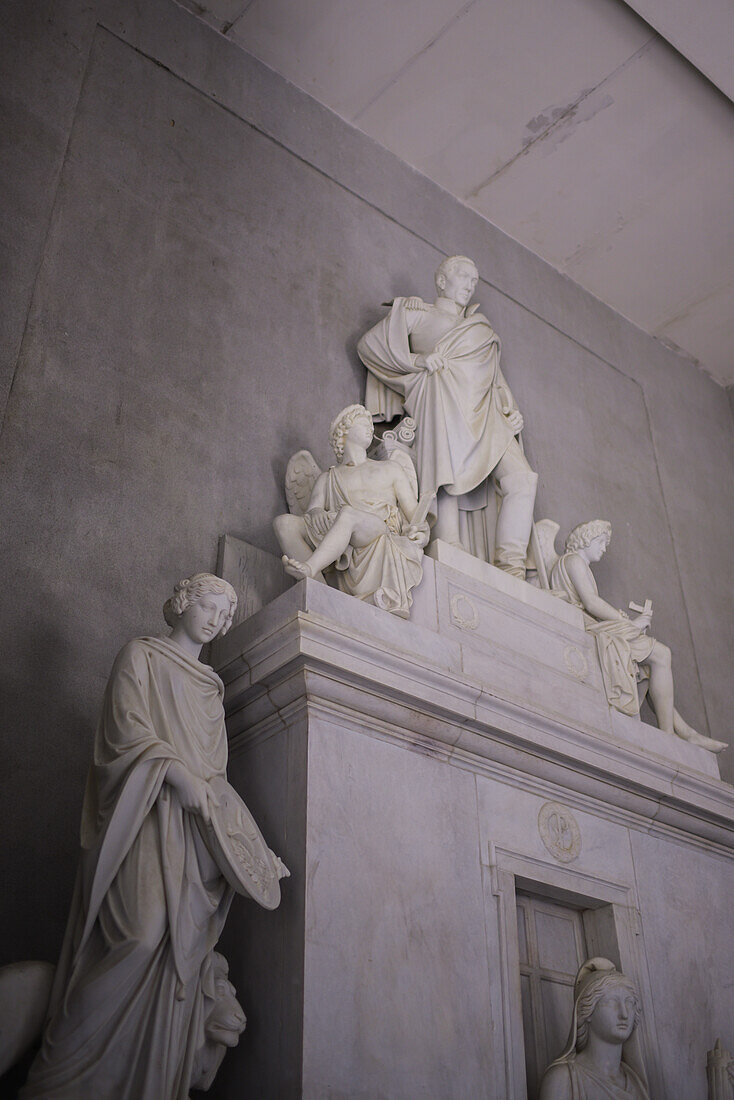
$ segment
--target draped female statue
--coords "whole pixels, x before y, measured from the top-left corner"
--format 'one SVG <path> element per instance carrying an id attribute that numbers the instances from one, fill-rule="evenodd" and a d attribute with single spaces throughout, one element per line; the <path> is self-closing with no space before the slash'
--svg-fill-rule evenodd
<path id="1" fill-rule="evenodd" d="M 171 636 L 138 638 L 125 645 L 114 662 L 98 724 L 82 813 L 80 860 L 69 920 L 55 979 L 42 1046 L 21 1095 L 26 1100 L 187 1100 L 190 1089 L 209 1086 L 227 1046 L 235 1045 L 245 1021 L 227 977 L 226 961 L 215 950 L 238 881 L 219 838 L 242 844 L 238 832 L 246 809 L 226 780 L 227 747 L 221 678 L 198 659 L 203 645 L 230 627 L 237 600 L 229 583 L 202 572 L 180 582 L 163 609 Z M 287 873 L 250 823 L 251 850 L 242 849 L 244 891 L 273 908 L 279 899 L 278 876 Z"/>

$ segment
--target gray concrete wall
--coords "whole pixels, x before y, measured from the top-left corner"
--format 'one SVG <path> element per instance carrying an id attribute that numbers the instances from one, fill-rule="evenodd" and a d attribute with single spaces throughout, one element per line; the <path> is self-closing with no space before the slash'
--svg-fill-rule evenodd
<path id="1" fill-rule="evenodd" d="M 271 520 L 284 506 L 282 479 L 288 455 L 305 445 L 325 464 L 327 423 L 339 408 L 363 395 L 363 372 L 354 353 L 357 338 L 379 315 L 379 303 L 398 293 L 430 294 L 436 261 L 445 252 L 470 252 L 483 272 L 478 297 L 503 340 L 503 364 L 526 417 L 527 448 L 540 473 L 539 511 L 568 526 L 598 514 L 613 520 L 614 542 L 598 573 L 601 589 L 618 605 L 650 596 L 656 605 L 655 632 L 674 649 L 680 710 L 699 727 L 727 740 L 734 600 L 726 569 L 734 540 L 732 418 L 727 395 L 686 360 L 653 341 L 469 210 L 168 0 L 8 2 L 3 6 L 8 82 L 3 101 L 12 145 L 1 158 L 6 177 L 0 243 L 9 288 L 2 302 L 2 376 L 3 684 L 4 958 L 56 957 L 72 883 L 80 803 L 95 718 L 113 655 L 127 638 L 164 627 L 159 610 L 172 581 L 194 569 L 214 567 L 218 534 L 228 530 L 272 550 Z M 734 750 L 722 771 L 734 778 Z"/>

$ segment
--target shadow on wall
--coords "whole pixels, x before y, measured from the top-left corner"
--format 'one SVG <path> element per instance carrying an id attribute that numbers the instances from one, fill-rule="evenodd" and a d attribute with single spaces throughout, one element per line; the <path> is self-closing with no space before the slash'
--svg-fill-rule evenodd
<path id="1" fill-rule="evenodd" d="M 1 723 L 10 735 L 3 764 L 9 828 L 4 864 L 0 864 L 8 929 L 0 964 L 28 959 L 42 959 L 55 963 L 63 936 L 73 884 L 79 841 L 78 826 L 96 716 L 101 700 L 90 681 L 94 679 L 94 670 L 77 664 L 74 628 L 69 607 L 34 583 L 24 589 L 35 594 L 23 631 L 7 641 L 5 660 L 0 668 Z M 43 875 L 28 876 L 28 868 L 44 867 Z M 52 775 L 54 780 L 41 788 L 42 776 Z M 49 917 L 54 931 L 49 937 Z"/>

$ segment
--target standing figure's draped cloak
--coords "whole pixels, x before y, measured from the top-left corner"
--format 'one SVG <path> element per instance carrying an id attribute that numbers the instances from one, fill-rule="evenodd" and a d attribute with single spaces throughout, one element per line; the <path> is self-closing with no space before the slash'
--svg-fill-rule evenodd
<path id="1" fill-rule="evenodd" d="M 69 920 L 51 999 L 43 1044 L 21 1096 L 26 1100 L 184 1100 L 188 1098 L 196 1052 L 204 1044 L 204 1026 L 215 997 L 212 955 L 233 896 L 204 841 L 197 816 L 184 810 L 173 787 L 164 782 L 169 766 L 176 761 L 205 782 L 225 774 L 227 755 L 222 683 L 215 672 L 164 639 L 139 638 L 126 645 L 117 656 L 106 691 L 83 807 L 80 861 Z"/>
<path id="2" fill-rule="evenodd" d="M 405 308 L 406 298 L 396 298 L 388 315 L 361 338 L 357 351 L 368 371 L 365 406 L 378 419 L 390 420 L 404 410 L 417 421 L 415 452 L 421 494 L 434 492 L 441 486 L 451 495 L 464 496 L 482 484 L 504 455 L 514 436 L 504 411 L 517 409 L 515 402 L 500 369 L 500 342 L 485 316 L 471 309 L 458 318 L 455 327 L 437 342 L 434 351 L 445 359 L 445 368 L 432 374 L 422 368 L 416 368 L 409 344 L 411 319 L 420 315 Z"/>
<path id="3" fill-rule="evenodd" d="M 586 630 L 594 635 L 606 693 L 609 704 L 621 712 L 631 716 L 638 714 L 640 709 L 637 685 L 639 681 L 649 678 L 649 670 L 642 664 L 650 655 L 655 641 L 628 619 L 597 620 L 584 611 Z M 551 588 L 577 607 L 583 608 L 583 603 L 568 572 L 566 562 L 572 553 L 566 553 L 553 565 L 550 578 Z M 591 583 L 596 591 L 596 582 L 589 569 Z"/>

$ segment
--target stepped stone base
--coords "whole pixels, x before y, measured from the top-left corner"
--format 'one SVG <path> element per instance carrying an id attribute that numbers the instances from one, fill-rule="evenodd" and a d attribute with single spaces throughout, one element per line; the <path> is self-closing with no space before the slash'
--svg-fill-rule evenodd
<path id="1" fill-rule="evenodd" d="M 734 1014 L 734 987 L 717 979 L 734 969 L 734 948 L 723 915 L 734 906 L 734 789 L 719 780 L 716 760 L 708 753 L 636 720 L 613 714 L 606 704 L 594 647 L 576 610 L 487 566 L 479 577 L 459 570 L 439 557 L 427 558 L 411 621 L 404 622 L 317 582 L 303 580 L 266 604 L 218 643 L 212 658 L 226 685 L 231 779 L 291 871 L 280 910 L 267 914 L 246 901 L 235 905 L 223 946 L 249 1023 L 239 1045 L 225 1060 L 215 1091 L 221 1096 L 445 1098 L 524 1098 L 526 1092 L 515 892 L 520 889 L 580 908 L 594 953 L 609 955 L 638 984 L 645 1011 L 630 1058 L 645 1066 L 652 1096 L 705 1097 L 705 1055 L 714 1034 L 725 1033 Z"/>

